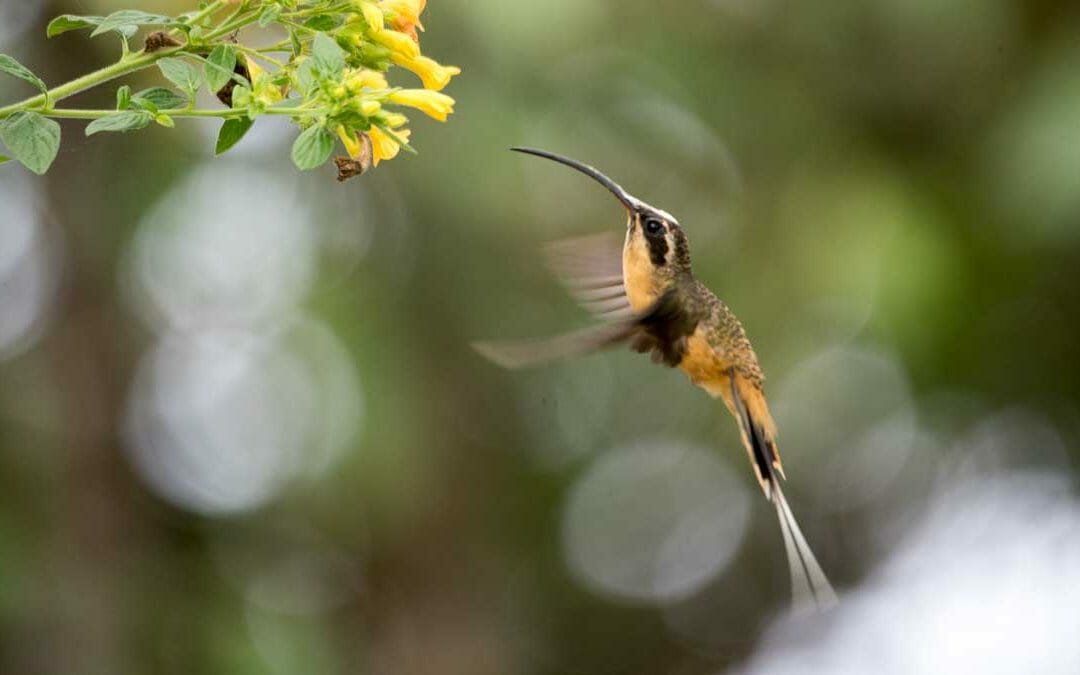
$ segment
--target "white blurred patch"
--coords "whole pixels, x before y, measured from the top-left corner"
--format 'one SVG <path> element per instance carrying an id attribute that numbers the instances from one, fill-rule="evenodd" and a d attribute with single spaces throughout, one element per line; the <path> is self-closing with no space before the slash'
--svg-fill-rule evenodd
<path id="1" fill-rule="evenodd" d="M 251 326 L 274 318 L 298 302 L 311 286 L 317 246 L 310 211 L 294 185 L 276 174 L 246 165 L 218 162 L 200 168 L 170 191 L 143 219 L 130 258 L 132 289 L 137 307 L 152 328 L 189 330 L 208 325 Z"/>
<path id="2" fill-rule="evenodd" d="M 4 212 L 0 220 L 0 361 L 19 355 L 32 345 L 43 329 L 43 324 L 56 293 L 58 283 L 57 252 L 54 242 L 41 223 L 38 207 L 38 194 L 33 184 L 17 175 L 7 175 L 0 183 L 0 201 Z"/>
<path id="3" fill-rule="evenodd" d="M 696 591 L 725 568 L 738 550 L 747 526 L 750 500 L 743 482 L 707 450 L 663 441 L 637 445 L 607 454 L 596 461 L 570 493 L 562 528 L 563 554 L 572 573 L 590 589 L 631 603 L 658 604 L 678 600 Z"/>
<path id="4" fill-rule="evenodd" d="M 215 331 L 167 336 L 142 359 L 128 403 L 128 447 L 134 466 L 154 492 L 180 507 L 203 514 L 224 514 L 254 509 L 276 496 L 292 477 L 324 471 L 355 436 L 362 403 L 358 385 L 345 351 L 321 325 L 308 320 L 267 337 L 241 331 Z"/>
<path id="5" fill-rule="evenodd" d="M 1075 638 L 1080 621 L 1080 503 L 1070 495 L 1066 482 L 1057 475 L 1018 473 L 958 483 L 932 501 L 926 517 L 900 545 L 893 557 L 858 590 L 845 595 L 835 613 L 799 623 L 781 622 L 765 640 L 758 655 L 740 673 L 777 675 L 800 673 L 911 675 L 951 673 L 1067 675 L 1080 672 L 1080 642 Z"/>
<path id="6" fill-rule="evenodd" d="M 130 396 L 128 414 L 129 448 L 135 467 L 154 491 L 177 506 L 207 515 L 253 510 L 276 496 L 292 479 L 319 476 L 336 461 L 357 435 L 364 411 L 361 390 L 350 356 L 326 324 L 297 310 L 313 284 L 320 244 L 309 196 L 300 194 L 295 183 L 273 172 L 225 161 L 202 167 L 170 191 L 143 220 L 129 255 L 128 292 L 146 323 L 161 336 L 153 350 L 142 359 Z"/>

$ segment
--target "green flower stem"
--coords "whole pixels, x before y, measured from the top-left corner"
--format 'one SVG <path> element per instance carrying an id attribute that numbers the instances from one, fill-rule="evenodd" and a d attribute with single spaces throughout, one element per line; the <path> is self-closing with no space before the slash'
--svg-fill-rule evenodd
<path id="1" fill-rule="evenodd" d="M 322 32 L 314 28 L 292 21 L 288 20 L 282 17 L 277 20 L 281 25 L 290 27 L 299 31 L 313 34 Z"/>
<path id="2" fill-rule="evenodd" d="M 261 53 L 286 52 L 291 52 L 291 42 L 287 40 L 273 45 L 257 48 L 253 50 Z"/>
<path id="3" fill-rule="evenodd" d="M 242 53 L 268 62 L 279 68 L 284 68 L 287 66 L 283 62 L 268 55 L 259 50 L 243 46 L 244 45 L 235 45 L 236 50 Z"/>
<path id="4" fill-rule="evenodd" d="M 235 18 L 248 9 L 248 2 L 244 2 L 237 4 L 236 8 L 223 20 L 223 24 L 226 24 L 234 20 Z"/>
<path id="5" fill-rule="evenodd" d="M 203 20 L 217 12 L 227 4 L 225 0 L 216 0 L 198 13 L 185 21 L 186 25 L 195 26 Z"/>
<path id="6" fill-rule="evenodd" d="M 217 28 L 207 33 L 198 43 L 160 49 L 152 52 L 126 53 L 120 60 L 113 64 L 50 89 L 46 94 L 41 94 L 7 106 L 0 107 L 0 120 L 5 118 L 16 112 L 32 110 L 47 115 L 54 115 L 51 107 L 56 102 L 104 83 L 150 66 L 163 58 L 174 55 L 204 49 L 211 41 L 241 28 L 257 20 L 257 14 L 249 12 L 245 15 L 224 23 Z M 209 6 L 193 18 L 200 20 L 224 7 L 224 2 L 220 0 Z"/>
<path id="7" fill-rule="evenodd" d="M 226 35 L 257 21 L 258 17 L 258 12 L 248 12 L 240 17 L 227 21 L 217 28 L 207 33 L 202 39 L 207 42 Z"/>
<path id="8" fill-rule="evenodd" d="M 151 65 L 160 59 L 184 51 L 187 46 L 180 46 L 158 50 L 151 53 L 141 52 L 127 55 L 111 65 L 75 79 L 49 90 L 47 94 L 41 94 L 7 106 L 0 107 L 0 120 L 16 112 L 26 110 L 44 111 L 47 100 L 50 104 Z"/>
<path id="9" fill-rule="evenodd" d="M 352 8 L 351 3 L 342 3 L 328 8 L 324 7 L 318 7 L 284 13 L 280 16 L 291 18 L 302 18 L 313 15 L 342 12 Z"/>
<path id="10" fill-rule="evenodd" d="M 243 109 L 165 109 L 158 112 L 176 118 L 186 117 L 195 118 L 219 118 L 226 119 L 247 116 L 247 111 Z M 96 110 L 88 109 L 53 109 L 43 113 L 48 117 L 78 119 L 95 119 L 117 114 L 122 111 L 103 109 Z M 261 112 L 262 115 L 272 115 L 302 117 L 306 117 L 325 114 L 326 110 L 318 109 L 303 109 L 295 107 L 270 107 Z"/>

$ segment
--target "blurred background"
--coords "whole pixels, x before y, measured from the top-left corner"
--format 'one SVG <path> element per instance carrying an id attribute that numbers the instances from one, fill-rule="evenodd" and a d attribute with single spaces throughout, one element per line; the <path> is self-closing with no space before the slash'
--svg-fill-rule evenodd
<path id="1" fill-rule="evenodd" d="M 64 122 L 62 152 L 45 178 L 10 164 L 0 168 L 0 664 L 3 673 L 179 673 L 570 674 L 1080 672 L 1080 518 L 1075 469 L 1080 443 L 1080 4 L 1065 0 L 687 0 L 677 3 L 612 0 L 528 2 L 430 0 L 423 51 L 465 71 L 447 90 L 459 103 L 448 125 L 415 120 L 416 157 L 405 155 L 343 185 L 330 167 L 299 174 L 288 159 L 294 128 L 266 118 L 229 155 L 213 158 L 214 122 L 84 138 L 81 122 Z M 682 375 L 621 351 L 528 372 L 502 372 L 470 351 L 469 340 L 553 334 L 588 322 L 545 271 L 538 250 L 553 238 L 623 229 L 623 211 L 600 187 L 567 169 L 505 150 L 521 143 L 580 157 L 682 221 L 698 273 L 743 319 L 767 374 L 794 511 L 843 600 L 837 612 L 807 621 L 784 618 L 790 590 L 776 516 L 753 482 L 733 421 Z M 45 41 L 45 23 L 59 13 L 102 14 L 134 4 L 148 11 L 181 12 L 192 3 L 167 0 L 0 1 L 0 47 L 55 84 L 111 61 L 116 42 L 73 33 Z M 73 98 L 72 105 L 110 106 L 114 87 Z M 28 94 L 16 79 L 0 79 L 0 101 Z"/>

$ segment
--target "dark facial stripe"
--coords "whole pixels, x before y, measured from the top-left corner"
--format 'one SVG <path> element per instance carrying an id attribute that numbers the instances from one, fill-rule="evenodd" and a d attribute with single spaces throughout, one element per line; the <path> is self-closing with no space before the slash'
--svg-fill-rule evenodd
<path id="1" fill-rule="evenodd" d="M 665 236 L 653 237 L 645 237 L 649 247 L 650 259 L 653 264 L 657 266 L 663 266 L 666 262 L 666 256 L 669 249 Z"/>
<path id="2" fill-rule="evenodd" d="M 666 264 L 666 257 L 669 249 L 667 239 L 667 232 L 663 231 L 655 235 L 650 235 L 645 229 L 641 219 L 639 219 L 638 224 L 642 235 L 645 239 L 649 250 L 650 261 L 656 266 L 662 266 Z"/>

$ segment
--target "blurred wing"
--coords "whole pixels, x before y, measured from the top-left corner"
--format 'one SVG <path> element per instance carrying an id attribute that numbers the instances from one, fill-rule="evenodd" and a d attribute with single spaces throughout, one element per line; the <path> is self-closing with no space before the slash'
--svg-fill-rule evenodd
<path id="1" fill-rule="evenodd" d="M 623 282 L 622 267 L 622 242 L 613 232 L 559 240 L 547 245 L 544 252 L 548 266 L 579 304 L 599 320 L 599 324 L 577 331 L 553 337 L 503 342 L 479 342 L 472 345 L 479 353 L 502 367 L 513 369 L 534 366 L 557 360 L 581 355 L 628 340 L 637 334 L 643 317 L 652 312 L 636 315 L 630 307 Z"/>
<path id="2" fill-rule="evenodd" d="M 621 342 L 635 333 L 638 329 L 638 320 L 632 319 L 618 322 L 604 323 L 577 331 L 553 337 L 517 341 L 487 342 L 475 342 L 471 345 L 478 353 L 504 368 L 515 369 L 539 365 L 553 361 L 586 354 L 601 348 Z"/>
<path id="3" fill-rule="evenodd" d="M 622 240 L 612 232 L 560 240 L 545 246 L 545 256 L 549 267 L 578 303 L 597 318 L 609 321 L 625 320 L 633 316 L 623 282 L 622 259 Z"/>

